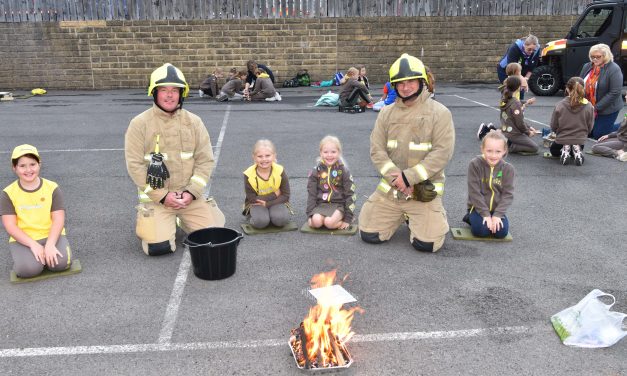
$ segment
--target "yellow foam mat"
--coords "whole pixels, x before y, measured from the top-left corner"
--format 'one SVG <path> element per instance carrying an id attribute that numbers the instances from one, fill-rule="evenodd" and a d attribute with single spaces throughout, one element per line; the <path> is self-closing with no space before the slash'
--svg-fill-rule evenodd
<path id="1" fill-rule="evenodd" d="M 318 228 L 318 229 L 310 227 L 306 221 L 300 229 L 301 232 L 306 233 L 318 234 L 329 235 L 354 235 L 358 230 L 358 225 L 351 225 L 346 229 L 337 229 L 331 230 L 324 228 Z"/>
<path id="2" fill-rule="evenodd" d="M 451 228 L 450 230 L 455 240 L 468 240 L 485 241 L 508 242 L 513 240 L 512 236 L 510 231 L 506 237 L 502 239 L 498 239 L 491 236 L 487 237 L 475 237 L 471 232 L 470 228 L 465 227 L 461 228 Z"/>
<path id="3" fill-rule="evenodd" d="M 44 269 L 40 275 L 34 277 L 28 278 L 22 278 L 17 276 L 15 272 L 11 269 L 10 278 L 11 283 L 18 283 L 33 282 L 57 277 L 70 275 L 79 273 L 83 270 L 80 261 L 77 259 L 73 259 L 70 269 L 64 270 L 65 271 L 54 272 L 47 269 Z"/>
<path id="4" fill-rule="evenodd" d="M 255 235 L 262 234 L 275 233 L 289 231 L 294 231 L 298 229 L 298 227 L 295 223 L 290 221 L 289 223 L 282 227 L 277 227 L 271 225 L 265 228 L 261 229 L 254 228 L 254 227 L 247 223 L 241 224 L 242 231 L 248 235 Z"/>

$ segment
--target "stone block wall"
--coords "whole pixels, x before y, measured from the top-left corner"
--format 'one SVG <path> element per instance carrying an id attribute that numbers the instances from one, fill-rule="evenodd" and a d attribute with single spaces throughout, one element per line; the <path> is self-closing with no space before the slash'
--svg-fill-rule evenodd
<path id="1" fill-rule="evenodd" d="M 41 87 L 49 89 L 103 89 L 147 87 L 149 76 L 153 69 L 168 61 L 182 69 L 193 89 L 217 66 L 227 71 L 232 67 L 244 68 L 246 60 L 252 58 L 271 67 L 280 82 L 293 77 L 300 68 L 307 68 L 315 81 L 330 79 L 337 70 L 346 71 L 351 65 L 366 64 L 371 83 L 386 82 L 389 65 L 404 51 L 419 57 L 434 70 L 437 81 L 457 81 L 470 82 L 495 81 L 495 65 L 512 41 L 531 32 L 537 35 L 542 43 L 564 37 L 577 16 L 486 16 L 482 17 L 400 17 L 354 18 L 136 21 L 65 21 L 58 23 L 0 23 L 0 91 Z"/>

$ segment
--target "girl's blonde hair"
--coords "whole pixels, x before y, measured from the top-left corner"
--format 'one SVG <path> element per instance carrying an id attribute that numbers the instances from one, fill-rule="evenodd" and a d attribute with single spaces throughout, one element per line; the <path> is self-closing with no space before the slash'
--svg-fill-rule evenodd
<path id="1" fill-rule="evenodd" d="M 507 154 L 508 148 L 508 140 L 505 135 L 500 131 L 502 130 L 492 130 L 484 136 L 481 142 L 481 147 L 482 151 L 485 146 L 486 142 L 487 139 L 491 139 L 503 141 L 506 154 Z"/>
<path id="2" fill-rule="evenodd" d="M 349 78 L 357 78 L 358 75 L 359 77 L 359 71 L 358 69 L 354 67 L 350 67 L 347 71 L 346 75 L 342 78 L 341 83 L 342 84 L 346 83 L 347 82 Z"/>
<path id="3" fill-rule="evenodd" d="M 516 62 L 513 62 L 506 65 L 505 71 L 507 75 L 508 76 L 517 75 L 521 74 L 522 70 L 522 65 Z"/>
<path id="4" fill-rule="evenodd" d="M 342 146 L 340 140 L 336 136 L 328 135 L 324 137 L 323 138 L 319 144 L 319 151 L 322 151 L 323 146 L 328 143 L 330 143 L 337 147 L 339 154 L 338 160 L 342 162 L 342 164 L 346 164 L 342 156 Z M 316 160 L 319 164 L 321 161 L 320 155 Z"/>
<path id="5" fill-rule="evenodd" d="M 276 150 L 275 146 L 270 140 L 266 139 L 259 139 L 254 145 L 252 152 L 253 160 L 255 156 L 259 149 L 263 148 L 267 148 L 271 150 L 272 154 L 274 154 L 276 158 Z"/>
<path id="6" fill-rule="evenodd" d="M 566 89 L 568 93 L 570 99 L 570 103 L 571 107 L 575 108 L 583 105 L 584 91 L 584 80 L 579 77 L 571 77 L 568 81 L 566 85 Z"/>

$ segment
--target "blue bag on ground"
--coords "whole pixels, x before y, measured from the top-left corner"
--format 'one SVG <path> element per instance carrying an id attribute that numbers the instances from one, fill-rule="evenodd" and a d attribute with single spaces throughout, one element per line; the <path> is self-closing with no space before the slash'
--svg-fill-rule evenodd
<path id="1" fill-rule="evenodd" d="M 339 94 L 334 93 L 330 91 L 321 96 L 316 103 L 315 106 L 338 106 L 339 104 Z"/>
<path id="2" fill-rule="evenodd" d="M 615 297 L 595 288 L 578 303 L 574 306 L 568 308 L 552 316 L 551 321 L 556 332 L 564 344 L 570 346 L 590 348 L 599 348 L 612 346 L 625 336 L 627 332 L 622 329 L 623 321 L 627 315 L 623 313 L 610 311 L 615 302 Z M 605 296 L 609 297 L 614 301 L 610 304 L 605 303 L 598 299 Z"/>

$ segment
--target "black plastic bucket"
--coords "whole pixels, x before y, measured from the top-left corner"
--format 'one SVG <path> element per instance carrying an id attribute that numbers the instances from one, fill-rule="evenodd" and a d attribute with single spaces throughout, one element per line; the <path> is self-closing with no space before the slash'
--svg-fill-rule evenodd
<path id="1" fill-rule="evenodd" d="M 244 235 L 232 229 L 219 227 L 212 227 L 195 231 L 189 234 L 183 242 L 189 249 L 194 273 L 198 278 L 206 280 L 217 280 L 227 278 L 234 274 L 236 269 L 236 264 L 237 246 Z"/>

